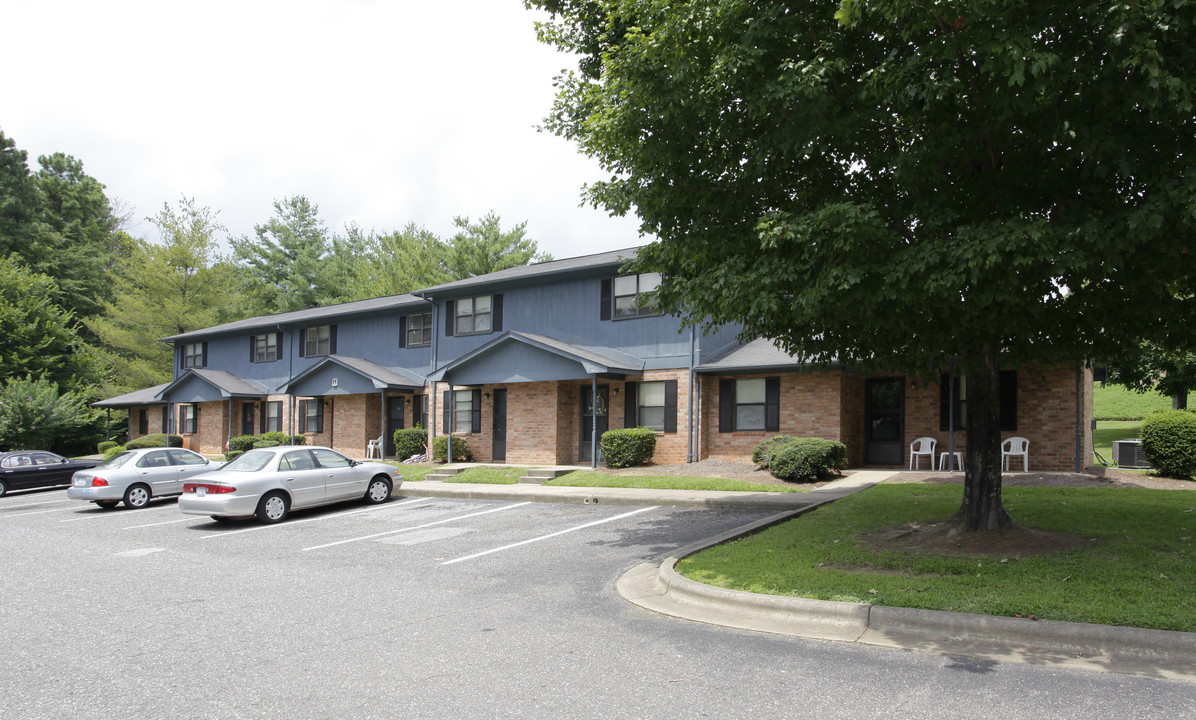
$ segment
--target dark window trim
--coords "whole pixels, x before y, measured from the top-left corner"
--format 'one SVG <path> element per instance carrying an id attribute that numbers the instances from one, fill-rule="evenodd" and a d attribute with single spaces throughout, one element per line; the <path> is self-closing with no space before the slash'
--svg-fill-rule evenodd
<path id="1" fill-rule="evenodd" d="M 645 275 L 659 275 L 659 273 L 638 273 L 633 275 L 619 276 L 611 282 L 610 291 L 611 319 L 616 321 L 623 320 L 629 320 L 644 317 L 658 316 L 662 314 L 653 304 L 639 305 L 640 296 L 648 294 L 655 291 L 640 291 L 640 279 Z M 636 281 L 636 293 L 619 295 L 615 289 L 618 279 L 634 277 Z M 620 298 L 635 297 L 636 314 L 620 315 L 616 309 Z M 606 291 L 605 285 L 602 291 Z"/>
<path id="2" fill-rule="evenodd" d="M 260 424 L 260 431 L 263 433 L 268 432 L 281 431 L 283 423 L 283 401 L 262 401 Z M 277 422 L 278 427 L 272 429 L 270 426 L 269 410 L 271 405 L 276 405 L 278 409 Z"/>
<path id="3" fill-rule="evenodd" d="M 250 336 L 250 363 L 257 363 L 276 362 L 282 358 L 282 351 L 283 339 L 281 331 L 274 333 L 259 333 Z M 268 338 L 274 336 L 274 357 L 259 357 L 258 352 L 258 342 L 259 338 Z M 267 340 L 266 350 L 270 347 Z"/>
<path id="4" fill-rule="evenodd" d="M 640 424 L 643 415 L 642 408 L 648 406 L 643 406 L 640 402 L 643 386 L 648 384 L 661 383 L 664 387 L 664 395 L 663 410 L 662 427 L 652 429 L 658 432 L 669 433 L 677 433 L 677 404 L 678 381 L 674 379 L 667 379 L 626 383 L 625 388 L 625 427 L 634 427 Z"/>
<path id="5" fill-rule="evenodd" d="M 322 434 L 324 430 L 325 415 L 324 402 L 323 398 L 314 398 L 299 400 L 299 417 L 300 433 Z M 308 409 L 313 403 L 317 411 L 309 416 Z"/>
<path id="6" fill-rule="evenodd" d="M 179 422 L 180 434 L 196 434 L 198 431 L 198 424 L 199 408 L 197 403 L 186 403 L 179 406 Z M 190 417 L 188 417 L 187 409 L 190 409 Z"/>
<path id="7" fill-rule="evenodd" d="M 719 433 L 742 432 L 779 432 L 780 377 L 751 378 L 724 378 L 719 380 Z M 738 380 L 760 380 L 765 380 L 764 429 L 741 429 L 736 427 L 737 409 L 739 405 L 736 401 L 736 384 Z"/>
<path id="8" fill-rule="evenodd" d="M 446 336 L 473 336 L 484 335 L 502 331 L 503 319 L 503 296 L 500 292 L 491 294 L 482 294 L 453 300 L 446 302 Z M 468 315 L 458 315 L 456 311 L 462 300 L 472 300 L 475 308 L 477 299 L 490 297 L 490 309 L 488 313 L 480 313 L 474 312 Z M 490 318 L 490 328 L 485 330 L 465 332 L 461 331 L 458 325 L 458 318 L 474 318 L 488 314 Z M 472 321 L 470 325 L 476 325 L 476 321 Z"/>
<path id="9" fill-rule="evenodd" d="M 430 346 L 434 329 L 432 317 L 432 313 L 429 311 L 402 316 L 400 320 L 400 348 L 408 347 L 413 348 Z M 413 327 L 412 319 L 422 318 L 422 327 Z M 412 336 L 417 333 L 422 334 L 423 339 L 412 342 Z"/>
<path id="10" fill-rule="evenodd" d="M 181 353 L 181 368 L 186 369 L 204 368 L 207 364 L 207 341 L 194 343 L 187 343 L 182 346 Z"/>
<path id="11" fill-rule="evenodd" d="M 300 329 L 299 346 L 299 357 L 319 357 L 337 354 L 337 324 L 328 324 L 308 327 Z M 318 338 L 315 342 L 316 353 L 308 353 L 308 347 L 307 336 L 310 331 L 316 331 L 325 327 L 329 328 L 328 352 L 320 352 L 320 342 Z"/>

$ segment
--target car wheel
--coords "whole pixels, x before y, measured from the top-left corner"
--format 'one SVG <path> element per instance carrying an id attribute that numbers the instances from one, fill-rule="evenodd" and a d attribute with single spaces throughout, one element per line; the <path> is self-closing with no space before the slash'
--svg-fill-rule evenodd
<path id="1" fill-rule="evenodd" d="M 7 484 L 2 480 L 0 480 L 0 497 L 6 496 L 7 491 Z"/>
<path id="2" fill-rule="evenodd" d="M 391 492 L 391 486 L 388 480 L 381 476 L 377 476 L 370 481 L 365 497 L 366 502 L 373 504 L 383 503 L 389 499 Z"/>
<path id="3" fill-rule="evenodd" d="M 144 508 L 148 503 L 151 497 L 150 489 L 144 485 L 137 484 L 128 488 L 124 496 L 123 502 L 127 508 L 134 509 Z"/>
<path id="4" fill-rule="evenodd" d="M 289 509 L 289 504 L 285 495 L 280 492 L 272 492 L 263 497 L 259 503 L 255 514 L 259 521 L 266 523 L 277 523 L 285 519 Z"/>
<path id="5" fill-rule="evenodd" d="M 111 509 L 117 506 L 120 501 L 112 500 L 100 500 L 95 502 L 98 507 L 102 509 Z"/>

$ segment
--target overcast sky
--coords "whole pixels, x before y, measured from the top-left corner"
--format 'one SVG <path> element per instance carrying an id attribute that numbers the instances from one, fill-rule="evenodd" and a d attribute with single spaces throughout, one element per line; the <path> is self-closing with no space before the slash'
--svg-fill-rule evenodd
<path id="1" fill-rule="evenodd" d="M 271 216 L 273 199 L 302 194 L 317 204 L 328 227 L 339 231 L 348 222 L 385 232 L 415 222 L 442 236 L 450 236 L 452 217 L 498 212 L 506 228 L 526 219 L 528 235 L 557 258 L 640 245 L 635 218 L 611 218 L 603 211 L 579 206 L 581 186 L 605 175 L 569 142 L 534 128 L 551 109 L 554 76 L 574 62 L 535 39 L 534 14 L 516 0 L 211 0 L 185 3 L 168 0 L 30 0 L 6 4 L 0 55 L 0 128 L 28 154 L 32 171 L 38 155 L 59 151 L 72 155 L 134 213 L 133 234 L 157 239 L 146 218 L 186 195 L 215 210 L 231 236 L 248 235 Z"/>

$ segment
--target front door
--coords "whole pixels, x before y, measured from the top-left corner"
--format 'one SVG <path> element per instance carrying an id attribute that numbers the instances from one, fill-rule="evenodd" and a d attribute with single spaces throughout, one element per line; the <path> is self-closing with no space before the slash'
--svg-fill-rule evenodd
<path id="1" fill-rule="evenodd" d="M 598 439 L 608 428 L 608 407 L 609 385 L 598 385 L 597 402 L 593 400 L 593 386 L 582 386 L 581 393 L 580 453 L 579 462 L 588 463 L 592 461 L 594 449 L 593 444 L 593 433 L 596 424 Z M 604 460 L 600 445 L 597 449 L 597 462 L 601 464 Z"/>
<path id="2" fill-rule="evenodd" d="M 251 402 L 244 402 L 242 405 L 242 435 L 254 435 L 256 432 L 255 417 L 255 404 Z"/>
<path id="3" fill-rule="evenodd" d="M 404 414 L 405 396 L 392 396 L 387 398 L 387 423 L 385 435 L 385 456 L 395 456 L 394 432 L 404 427 Z M 397 458 L 402 461 L 407 458 Z"/>
<path id="4" fill-rule="evenodd" d="M 904 457 L 904 377 L 870 379 L 866 381 L 866 420 L 865 465 L 901 465 Z"/>
<path id="5" fill-rule="evenodd" d="M 507 402 L 507 389 L 495 389 L 493 393 L 493 419 L 492 460 L 497 461 L 506 461 Z"/>

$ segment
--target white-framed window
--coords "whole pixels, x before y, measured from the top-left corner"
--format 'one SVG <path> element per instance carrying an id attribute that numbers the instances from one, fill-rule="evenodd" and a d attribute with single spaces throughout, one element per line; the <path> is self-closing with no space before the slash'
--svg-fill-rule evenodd
<path id="1" fill-rule="evenodd" d="M 638 387 L 638 425 L 659 431 L 665 431 L 666 396 L 665 381 L 640 383 Z"/>
<path id="2" fill-rule="evenodd" d="M 314 433 L 318 434 L 324 432 L 324 404 L 322 398 L 316 398 L 300 401 L 300 433 Z"/>
<path id="3" fill-rule="evenodd" d="M 184 344 L 182 348 L 182 368 L 203 368 L 206 364 L 206 344 L 202 342 Z"/>
<path id="4" fill-rule="evenodd" d="M 468 298 L 463 298 L 456 301 L 455 318 L 455 335 L 481 334 L 491 332 L 492 322 L 493 299 L 491 295 L 485 295 Z"/>
<path id="5" fill-rule="evenodd" d="M 453 431 L 459 433 L 474 433 L 472 426 L 473 406 L 472 401 L 473 393 L 468 391 L 454 393 L 454 424 Z"/>
<path id="6" fill-rule="evenodd" d="M 253 339 L 254 347 L 253 362 L 272 362 L 279 359 L 279 333 L 256 334 Z"/>
<path id="7" fill-rule="evenodd" d="M 660 273 L 642 273 L 644 274 L 615 277 L 613 287 L 614 317 L 618 319 L 658 314 L 653 299 L 654 294 L 661 283 L 662 277 Z"/>
<path id="8" fill-rule="evenodd" d="M 735 380 L 735 430 L 766 430 L 766 410 L 767 384 L 765 378 L 753 378 Z"/>
<path id="9" fill-rule="evenodd" d="M 181 433 L 188 434 L 193 434 L 197 432 L 197 427 L 198 409 L 196 404 L 184 404 L 180 405 L 179 418 L 179 425 Z"/>
<path id="10" fill-rule="evenodd" d="M 303 332 L 304 336 L 303 343 L 303 357 L 309 357 L 332 354 L 332 326 L 328 325 L 306 328 Z"/>
<path id="11" fill-rule="evenodd" d="M 431 345 L 432 333 L 432 312 L 427 312 L 407 316 L 405 342 L 407 347 L 422 347 Z"/>
<path id="12" fill-rule="evenodd" d="M 282 430 L 282 401 L 268 401 L 264 403 L 264 410 L 262 420 L 262 432 L 277 432 Z"/>

